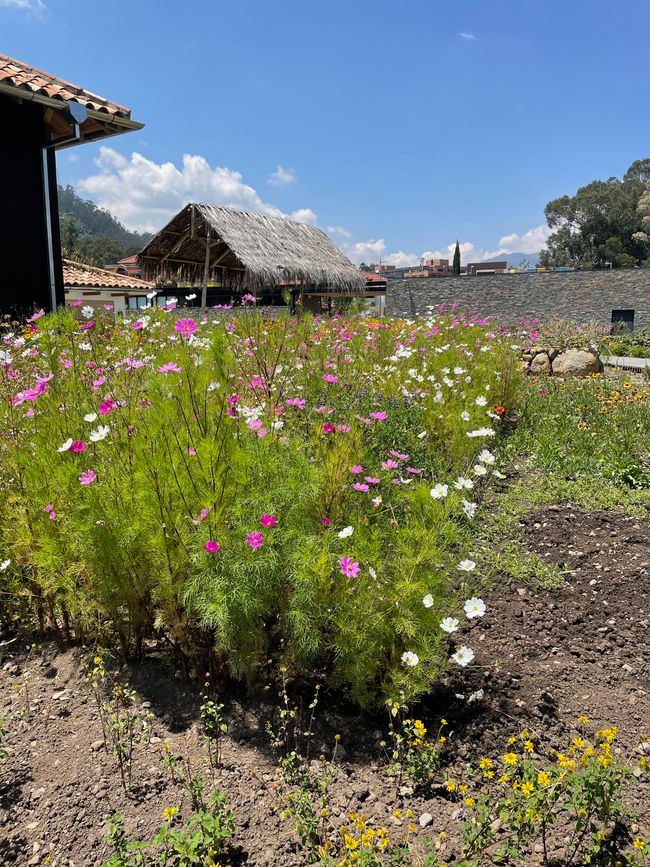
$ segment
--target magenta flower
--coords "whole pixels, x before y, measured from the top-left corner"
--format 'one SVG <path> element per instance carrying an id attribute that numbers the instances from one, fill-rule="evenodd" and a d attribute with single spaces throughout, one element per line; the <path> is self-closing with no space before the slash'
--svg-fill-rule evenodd
<path id="1" fill-rule="evenodd" d="M 170 361 L 158 367 L 158 371 L 162 373 L 168 373 L 173 372 L 180 373 L 182 369 L 175 363 Z"/>
<path id="2" fill-rule="evenodd" d="M 36 312 L 30 317 L 26 319 L 27 324 L 28 323 L 32 323 L 44 315 L 45 315 L 45 311 L 42 307 L 40 310 Z"/>
<path id="3" fill-rule="evenodd" d="M 391 450 L 390 453 L 393 457 L 397 458 L 400 460 L 408 460 L 410 455 L 406 454 L 400 453 L 395 450 Z"/>
<path id="4" fill-rule="evenodd" d="M 194 319 L 188 318 L 183 318 L 176 321 L 174 325 L 176 332 L 184 336 L 189 336 L 197 331 L 198 327 L 198 323 Z"/>
<path id="5" fill-rule="evenodd" d="M 354 561 L 349 557 L 342 557 L 339 564 L 340 568 L 342 574 L 348 577 L 356 577 L 360 571 L 359 563 Z"/>
<path id="6" fill-rule="evenodd" d="M 270 515 L 266 513 L 260 518 L 260 524 L 264 527 L 273 528 L 277 523 L 277 517 L 274 515 Z"/>
<path id="7" fill-rule="evenodd" d="M 99 407 L 99 413 L 103 415 L 109 414 L 114 409 L 116 405 L 115 401 L 108 400 L 101 403 Z"/>
<path id="8" fill-rule="evenodd" d="M 87 322 L 80 325 L 80 330 L 87 330 L 92 328 L 95 324 L 94 320 L 91 320 Z"/>
<path id="9" fill-rule="evenodd" d="M 381 483 L 381 480 L 378 478 L 369 476 L 365 476 L 364 478 L 367 483 L 375 485 Z"/>
<path id="10" fill-rule="evenodd" d="M 331 374 L 324 374 L 322 378 L 323 378 L 323 380 L 329 383 L 337 383 L 339 378 L 337 375 Z"/>
<path id="11" fill-rule="evenodd" d="M 79 453 L 87 450 L 87 445 L 82 441 L 73 441 L 69 450 L 73 453 Z"/>
<path id="12" fill-rule="evenodd" d="M 189 456 L 197 456 L 197 452 L 196 448 L 192 447 L 188 447 L 187 452 Z"/>
<path id="13" fill-rule="evenodd" d="M 329 423 L 325 423 L 327 424 L 324 424 L 322 430 L 324 434 L 329 434 L 335 432 L 336 429 L 334 425 Z"/>
<path id="14" fill-rule="evenodd" d="M 394 469 L 398 467 L 398 463 L 390 458 L 389 460 L 382 462 L 381 467 L 383 470 L 387 470 Z"/>
<path id="15" fill-rule="evenodd" d="M 328 517 L 325 517 L 321 518 L 321 525 L 326 526 L 327 526 L 331 523 L 331 519 Z"/>
<path id="16" fill-rule="evenodd" d="M 253 548 L 258 548 L 263 546 L 264 542 L 263 537 L 261 532 L 253 532 L 247 535 L 246 544 Z"/>
<path id="17" fill-rule="evenodd" d="M 370 487 L 366 484 L 362 483 L 356 483 L 354 484 L 353 485 L 353 489 L 360 492 L 368 492 Z"/>
<path id="18" fill-rule="evenodd" d="M 97 477 L 95 473 L 92 469 L 82 472 L 79 478 L 79 482 L 83 485 L 89 485 L 96 481 Z"/>
<path id="19" fill-rule="evenodd" d="M 220 550 L 220 546 L 218 542 L 211 540 L 207 540 L 203 547 L 205 551 L 211 554 L 216 553 Z"/>
<path id="20" fill-rule="evenodd" d="M 52 512 L 54 508 L 53 504 L 48 504 L 44 507 L 43 512 L 44 510 L 47 514 L 48 513 Z"/>
<path id="21" fill-rule="evenodd" d="M 132 330 L 137 331 L 135 332 L 142 330 L 143 328 L 143 324 L 140 320 L 133 322 L 131 326 Z"/>
<path id="22" fill-rule="evenodd" d="M 381 411 L 379 412 L 370 412 L 369 415 L 372 419 L 379 420 L 385 420 L 387 416 L 387 412 L 385 411 Z"/>
<path id="23" fill-rule="evenodd" d="M 247 425 L 249 429 L 254 431 L 259 429 L 263 427 L 263 422 L 259 419 L 255 418 L 250 420 Z"/>
<path id="24" fill-rule="evenodd" d="M 349 432 L 350 428 L 348 425 L 344 424 L 340 424 L 336 426 L 338 427 L 337 428 L 340 432 L 345 433 Z"/>
<path id="25" fill-rule="evenodd" d="M 363 466 L 359 465 L 355 465 L 350 469 L 350 473 L 355 474 L 359 474 L 363 472 Z"/>

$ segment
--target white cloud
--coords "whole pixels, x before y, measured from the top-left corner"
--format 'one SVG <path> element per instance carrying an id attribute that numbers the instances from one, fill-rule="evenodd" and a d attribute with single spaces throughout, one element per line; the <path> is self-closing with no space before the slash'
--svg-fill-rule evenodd
<path id="1" fill-rule="evenodd" d="M 80 180 L 77 185 L 79 190 L 90 195 L 101 207 L 105 207 L 129 228 L 144 231 L 157 231 L 178 211 L 190 201 L 207 202 L 252 211 L 281 215 L 281 210 L 272 204 L 263 201 L 255 189 L 243 182 L 241 173 L 221 166 L 212 167 L 203 156 L 184 154 L 181 168 L 170 162 L 159 164 L 136 152 L 127 157 L 106 146 L 102 146 L 96 162 L 98 172 Z M 294 213 L 307 222 L 315 221 L 316 216 L 309 208 Z"/>
<path id="2" fill-rule="evenodd" d="M 346 240 L 350 240 L 352 237 L 352 233 L 348 231 L 348 230 L 341 226 L 327 226 L 327 230 L 330 234 L 338 236 Z"/>
<path id="3" fill-rule="evenodd" d="M 294 211 L 290 214 L 291 219 L 295 221 L 312 225 L 316 225 L 318 218 L 313 210 L 309 208 L 302 208 Z"/>
<path id="4" fill-rule="evenodd" d="M 478 37 L 473 33 L 464 31 L 465 32 L 459 32 L 458 35 L 460 38 L 466 41 L 477 41 Z"/>
<path id="5" fill-rule="evenodd" d="M 296 180 L 296 173 L 294 169 L 290 168 L 286 169 L 279 165 L 278 164 L 276 171 L 271 174 L 267 180 L 267 184 L 275 186 L 281 186 L 289 184 Z"/>
<path id="6" fill-rule="evenodd" d="M 380 258 L 384 261 L 383 252 L 385 249 L 385 243 L 384 239 L 379 239 L 343 245 L 343 249 L 347 256 L 354 262 L 358 264 L 369 259 L 376 262 Z"/>
<path id="7" fill-rule="evenodd" d="M 499 241 L 499 248 L 495 251 L 487 254 L 488 259 L 498 255 L 513 253 L 538 253 L 545 245 L 551 231 L 547 225 L 542 224 L 534 228 L 530 229 L 521 235 L 514 233 L 502 237 Z"/>
<path id="8" fill-rule="evenodd" d="M 0 8 L 14 8 L 20 10 L 26 11 L 30 17 L 44 19 L 48 17 L 49 13 L 48 8 L 42 0 L 0 0 Z"/>

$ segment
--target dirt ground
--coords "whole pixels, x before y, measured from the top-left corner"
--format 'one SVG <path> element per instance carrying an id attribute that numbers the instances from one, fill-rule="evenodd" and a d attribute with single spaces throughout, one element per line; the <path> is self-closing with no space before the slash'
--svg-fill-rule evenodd
<path id="1" fill-rule="evenodd" d="M 525 547 L 565 570 L 566 586 L 556 590 L 503 584 L 486 596 L 489 612 L 476 628 L 476 661 L 470 668 L 446 673 L 418 715 L 433 728 L 443 715 L 449 722 L 448 760 L 453 770 L 478 756 L 504 753 L 508 736 L 528 727 L 542 745 L 563 747 L 579 715 L 587 714 L 599 728 L 614 723 L 620 726 L 619 749 L 625 754 L 637 750 L 639 733 L 650 733 L 650 656 L 647 645 L 650 616 L 650 520 L 610 512 L 578 513 L 566 507 L 552 507 L 526 520 L 521 529 Z M 122 812 L 128 835 L 139 840 L 151 836 L 161 825 L 163 808 L 183 803 L 182 814 L 187 815 L 189 806 L 160 759 L 165 744 L 188 756 L 202 756 L 197 719 L 200 700 L 197 691 L 164 656 L 153 656 L 128 672 L 128 679 L 154 717 L 151 744 L 135 749 L 133 791 L 127 799 L 121 789 L 115 760 L 104 751 L 99 716 L 85 675 L 89 652 L 43 644 L 29 657 L 17 642 L 0 646 L 0 716 L 5 718 L 7 758 L 0 760 L 0 865 L 101 866 L 111 854 L 105 840 L 109 815 Z M 229 731 L 223 742 L 223 765 L 214 772 L 214 784 L 225 792 L 236 817 L 235 849 L 239 863 L 287 867 L 308 863 L 291 821 L 279 817 L 276 762 L 269 745 L 266 723 L 277 726 L 273 690 L 261 688 L 255 695 L 239 692 L 225 700 Z M 323 695 L 313 749 L 329 754 L 337 732 L 343 735 L 332 784 L 332 821 L 340 824 L 351 809 L 402 834 L 394 809 L 413 809 L 419 838 L 435 839 L 444 830 L 453 844 L 464 815 L 458 804 L 437 789 L 422 791 L 388 777 L 382 764 L 380 742 L 386 731 L 384 718 L 371 719 L 329 703 Z M 648 810 L 650 786 L 642 781 L 626 795 L 634 808 Z M 481 690 L 483 697 L 467 702 L 468 696 Z M 528 863 L 538 864 L 540 856 L 532 852 Z"/>

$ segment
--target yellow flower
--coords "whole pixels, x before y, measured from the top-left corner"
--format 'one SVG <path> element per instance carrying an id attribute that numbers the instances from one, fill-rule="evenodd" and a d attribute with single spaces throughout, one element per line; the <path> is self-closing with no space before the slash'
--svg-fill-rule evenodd
<path id="1" fill-rule="evenodd" d="M 173 820 L 178 811 L 178 807 L 168 807 L 163 810 L 163 814 L 165 821 L 169 822 Z"/>
<path id="2" fill-rule="evenodd" d="M 448 723 L 447 720 L 443 718 L 440 722 L 441 726 L 445 726 L 449 724 Z"/>
<path id="3" fill-rule="evenodd" d="M 532 754 L 534 751 L 534 747 L 533 743 L 529 740 L 525 740 L 523 745 L 524 749 L 527 753 Z"/>
<path id="4" fill-rule="evenodd" d="M 537 776 L 537 782 L 539 786 L 546 786 L 550 784 L 550 778 L 548 774 L 544 771 L 540 771 Z"/>
<path id="5" fill-rule="evenodd" d="M 610 767 L 613 762 L 613 758 L 609 755 L 600 755 L 598 757 L 598 761 L 604 768 Z"/>
<path id="6" fill-rule="evenodd" d="M 489 768 L 493 766 L 493 760 L 487 757 L 482 757 L 479 762 L 479 766 L 481 769 L 485 769 Z"/>
<path id="7" fill-rule="evenodd" d="M 346 849 L 351 851 L 357 849 L 359 845 L 359 841 L 355 838 L 348 834 L 344 834 L 344 844 Z"/>
<path id="8" fill-rule="evenodd" d="M 534 790 L 534 788 L 533 784 L 529 782 L 526 782 L 521 785 L 521 790 L 523 794 L 527 796 L 531 794 Z"/>
<path id="9" fill-rule="evenodd" d="M 516 743 L 516 738 L 514 737 L 509 737 L 507 742 L 509 743 L 507 744 L 512 744 Z"/>
<path id="10" fill-rule="evenodd" d="M 509 776 L 504 774 L 498 779 L 498 783 L 502 785 L 504 785 L 508 784 L 510 780 Z"/>
<path id="11" fill-rule="evenodd" d="M 572 743 L 574 747 L 578 749 L 582 749 L 585 745 L 585 740 L 581 737 L 578 736 L 573 739 Z"/>
<path id="12" fill-rule="evenodd" d="M 517 764 L 519 756 L 515 753 L 510 752 L 503 755 L 503 760 L 506 765 L 510 765 L 512 766 Z"/>
<path id="13" fill-rule="evenodd" d="M 427 732 L 426 728 L 421 720 L 415 720 L 413 723 L 413 727 L 420 738 L 424 738 Z"/>
<path id="14" fill-rule="evenodd" d="M 453 792 L 456 788 L 456 783 L 454 780 L 450 779 L 446 781 L 445 787 L 448 792 Z"/>
<path id="15" fill-rule="evenodd" d="M 642 838 L 638 838 L 633 841 L 633 847 L 636 849 L 640 850 L 644 849 L 646 844 L 645 842 Z"/>
<path id="16" fill-rule="evenodd" d="M 465 805 L 469 807 L 473 807 L 475 803 L 475 799 L 471 797 L 466 797 L 464 800 Z"/>

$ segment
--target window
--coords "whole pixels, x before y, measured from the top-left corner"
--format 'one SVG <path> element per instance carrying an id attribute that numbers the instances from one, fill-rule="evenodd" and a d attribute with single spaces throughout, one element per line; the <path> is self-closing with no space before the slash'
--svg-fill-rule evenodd
<path id="1" fill-rule="evenodd" d="M 634 330 L 634 317 L 635 311 L 630 309 L 623 309 L 619 310 L 612 310 L 611 321 L 611 334 L 617 334 L 631 332 Z"/>

